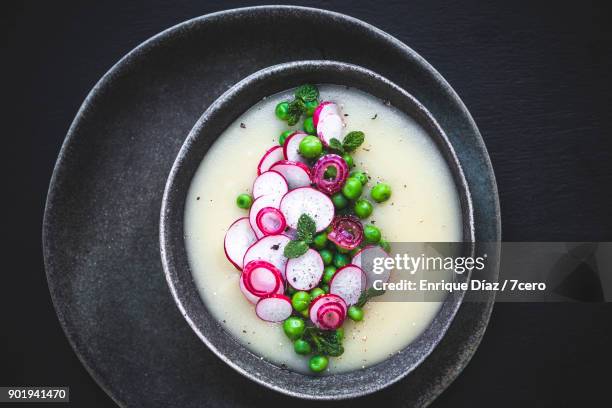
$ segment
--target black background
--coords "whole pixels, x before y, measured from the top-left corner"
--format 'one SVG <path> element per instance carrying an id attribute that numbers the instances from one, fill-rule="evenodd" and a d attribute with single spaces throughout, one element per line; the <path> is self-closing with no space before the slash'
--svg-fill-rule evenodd
<path id="1" fill-rule="evenodd" d="M 498 181 L 502 213 L 502 233 L 505 241 L 612 241 L 612 122 L 610 113 L 612 84 L 612 26 L 604 2 L 551 2 L 357 1 L 313 1 L 300 4 L 340 11 L 374 24 L 408 44 L 438 69 L 460 95 L 477 122 L 489 150 Z M 234 1 L 159 1 L 43 2 L 2 5 L 3 134 L 6 145 L 2 160 L 9 189 L 3 201 L 12 209 L 5 218 L 8 229 L 7 261 L 3 276 L 3 325 L 1 329 L 0 385 L 54 385 L 71 387 L 71 407 L 113 407 L 110 398 L 94 383 L 69 346 L 58 323 L 48 293 L 41 251 L 41 223 L 48 184 L 62 140 L 79 106 L 96 81 L 124 54 L 152 35 L 179 22 L 208 12 L 253 4 Z M 497 304 L 479 350 L 461 376 L 432 405 L 436 407 L 512 407 L 609 406 L 612 359 L 612 304 Z"/>

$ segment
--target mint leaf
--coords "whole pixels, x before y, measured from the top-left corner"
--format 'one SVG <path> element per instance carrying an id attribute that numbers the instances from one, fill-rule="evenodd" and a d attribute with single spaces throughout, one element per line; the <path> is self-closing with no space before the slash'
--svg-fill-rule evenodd
<path id="1" fill-rule="evenodd" d="M 313 348 L 316 353 L 333 357 L 337 357 L 343 354 L 344 350 L 342 343 L 342 335 L 336 330 L 331 331 L 329 330 L 322 330 L 308 325 L 305 329 L 302 339 L 308 342 Z"/>
<path id="2" fill-rule="evenodd" d="M 379 296 L 384 294 L 386 292 L 383 290 L 379 290 L 372 288 L 368 288 L 368 289 L 361 293 L 361 294 L 355 306 L 362 307 L 366 304 L 366 302 L 369 300 L 373 297 Z"/>
<path id="3" fill-rule="evenodd" d="M 289 259 L 296 258 L 304 254 L 308 251 L 309 247 L 305 241 L 299 240 L 296 240 L 288 242 L 284 249 L 284 256 Z"/>
<path id="4" fill-rule="evenodd" d="M 294 94 L 296 98 L 300 99 L 305 102 L 309 102 L 317 100 L 318 96 L 319 96 L 319 92 L 316 86 L 310 84 L 306 84 L 297 88 Z"/>
<path id="5" fill-rule="evenodd" d="M 310 216 L 306 214 L 302 214 L 298 220 L 297 231 L 297 236 L 299 240 L 303 240 L 307 243 L 312 243 L 316 229 L 316 224 L 314 220 Z"/>
<path id="6" fill-rule="evenodd" d="M 339 151 L 340 153 L 344 153 L 344 148 L 342 144 L 338 139 L 334 138 L 332 138 L 329 143 L 329 146 L 331 149 Z"/>
<path id="7" fill-rule="evenodd" d="M 344 149 L 349 152 L 351 152 L 355 150 L 364 142 L 365 138 L 365 134 L 360 131 L 352 131 L 345 136 L 342 144 Z"/>
<path id="8" fill-rule="evenodd" d="M 304 103 L 301 99 L 295 99 L 289 103 L 287 115 L 287 122 L 289 126 L 296 125 L 299 120 L 302 114 L 306 111 L 306 107 Z"/>

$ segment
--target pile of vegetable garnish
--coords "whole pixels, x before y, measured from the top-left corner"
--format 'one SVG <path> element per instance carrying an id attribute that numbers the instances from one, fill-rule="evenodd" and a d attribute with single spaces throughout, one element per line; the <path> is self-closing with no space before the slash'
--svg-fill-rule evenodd
<path id="1" fill-rule="evenodd" d="M 343 323 L 347 317 L 356 322 L 364 318 L 363 306 L 372 297 L 383 293 L 371 288 L 371 282 L 382 277 L 361 269 L 361 257 L 388 256 L 389 244 L 381 238 L 381 232 L 376 226 L 360 221 L 371 216 L 374 205 L 362 193 L 370 178 L 363 171 L 355 170 L 353 156 L 364 141 L 365 135 L 360 131 L 346 132 L 341 108 L 332 101 L 319 102 L 319 91 L 314 85 L 304 85 L 296 89 L 293 100 L 279 103 L 275 110 L 276 116 L 292 128 L 304 117 L 302 130 L 288 130 L 280 135 L 279 144 L 266 151 L 259 163 L 251 195 L 241 193 L 236 200 L 238 206 L 249 211 L 248 216 L 238 219 L 227 230 L 224 245 L 227 258 L 241 273 L 239 284 L 243 294 L 252 303 L 259 318 L 271 322 L 283 322 L 284 333 L 293 341 L 295 353 L 312 356 L 308 365 L 314 373 L 327 369 L 328 358 L 343 354 Z M 370 189 L 370 199 L 379 204 L 391 198 L 391 188 L 388 184 L 378 183 Z"/>

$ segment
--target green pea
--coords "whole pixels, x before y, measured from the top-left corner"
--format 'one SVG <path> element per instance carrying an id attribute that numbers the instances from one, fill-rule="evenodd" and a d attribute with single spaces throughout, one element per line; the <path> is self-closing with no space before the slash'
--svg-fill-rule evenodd
<path id="1" fill-rule="evenodd" d="M 346 197 L 341 193 L 337 193 L 333 195 L 332 195 L 331 199 L 336 209 L 343 209 L 348 205 L 348 201 Z"/>
<path id="2" fill-rule="evenodd" d="M 364 314 L 363 310 L 359 307 L 354 305 L 349 307 L 348 311 L 348 315 L 350 319 L 357 322 L 363 320 Z"/>
<path id="3" fill-rule="evenodd" d="M 326 294 L 329 293 L 330 289 L 328 284 L 325 283 L 321 284 L 321 286 L 322 289 Z"/>
<path id="4" fill-rule="evenodd" d="M 328 364 L 328 358 L 322 355 L 315 355 L 310 359 L 309 363 L 309 367 L 311 371 L 316 372 L 321 372 L 325 370 L 327 368 Z"/>
<path id="5" fill-rule="evenodd" d="M 298 313 L 301 314 L 305 319 L 309 319 L 310 315 L 309 314 L 309 308 L 307 308 L 302 311 Z"/>
<path id="6" fill-rule="evenodd" d="M 379 243 L 380 246 L 385 252 L 390 253 L 391 251 L 391 247 L 389 243 L 389 242 L 384 239 L 381 239 Z"/>
<path id="7" fill-rule="evenodd" d="M 302 339 L 299 339 L 294 342 L 294 350 L 297 354 L 304 355 L 310 354 L 312 350 L 310 344 L 306 341 Z"/>
<path id="8" fill-rule="evenodd" d="M 306 110 L 306 112 L 305 112 L 307 116 L 313 116 L 314 112 L 319 104 L 317 100 L 312 100 L 314 101 L 309 101 L 304 103 Z"/>
<path id="9" fill-rule="evenodd" d="M 243 193 L 238 196 L 236 200 L 236 203 L 238 207 L 244 209 L 248 209 L 251 207 L 253 200 L 251 196 L 249 194 Z"/>
<path id="10" fill-rule="evenodd" d="M 347 254 L 351 251 L 338 245 L 336 245 L 336 252 L 338 252 L 342 254 Z"/>
<path id="11" fill-rule="evenodd" d="M 333 180 L 336 178 L 337 174 L 337 170 L 335 167 L 331 166 L 330 166 L 328 167 L 327 167 L 324 173 L 324 178 L 327 180 Z"/>
<path id="12" fill-rule="evenodd" d="M 352 171 L 349 176 L 355 178 L 357 178 L 361 183 L 363 185 L 367 184 L 368 180 L 367 174 L 361 171 Z"/>
<path id="13" fill-rule="evenodd" d="M 319 252 L 324 263 L 324 265 L 329 265 L 332 263 L 333 259 L 333 253 L 328 249 L 321 249 Z"/>
<path id="14" fill-rule="evenodd" d="M 373 187 L 370 194 L 373 200 L 379 203 L 383 202 L 389 199 L 391 195 L 391 187 L 387 184 L 383 183 L 379 183 Z"/>
<path id="15" fill-rule="evenodd" d="M 351 155 L 347 154 L 343 154 L 343 156 L 342 157 L 347 164 L 349 168 L 355 167 L 354 166 L 354 161 Z"/>
<path id="16" fill-rule="evenodd" d="M 344 267 L 345 266 L 349 264 L 350 260 L 349 256 L 347 254 L 337 253 L 334 256 L 333 264 L 338 268 Z"/>
<path id="17" fill-rule="evenodd" d="M 296 290 L 292 287 L 289 285 L 287 285 L 287 287 L 285 291 L 286 295 L 291 296 L 296 293 Z"/>
<path id="18" fill-rule="evenodd" d="M 368 218 L 372 213 L 373 211 L 373 207 L 371 203 L 367 200 L 365 199 L 360 199 L 358 200 L 357 200 L 354 206 L 354 211 L 357 216 L 362 219 Z"/>
<path id="19" fill-rule="evenodd" d="M 368 224 L 364 226 L 364 237 L 367 243 L 374 244 L 378 243 L 381 239 L 381 233 L 379 229 L 375 226 L 370 224 Z"/>
<path id="20" fill-rule="evenodd" d="M 302 139 L 299 145 L 299 152 L 303 157 L 310 158 L 315 158 L 319 156 L 322 152 L 323 148 L 322 144 L 319 138 L 315 136 L 307 136 Z"/>
<path id="21" fill-rule="evenodd" d="M 314 299 L 321 295 L 325 294 L 325 291 L 322 289 L 318 287 L 311 290 L 310 293 L 311 298 Z"/>
<path id="22" fill-rule="evenodd" d="M 298 291 L 292 295 L 291 302 L 293 307 L 296 311 L 300 312 L 308 308 L 309 305 L 311 300 L 309 293 L 304 291 Z"/>
<path id="23" fill-rule="evenodd" d="M 293 132 L 292 130 L 288 130 L 283 132 L 282 132 L 279 138 L 279 145 L 283 146 L 288 136 L 290 136 Z"/>
<path id="24" fill-rule="evenodd" d="M 315 135 L 316 134 L 316 130 L 313 122 L 313 118 L 311 117 L 306 117 L 308 118 L 304 119 L 303 126 L 304 131 L 309 134 L 311 135 Z"/>
<path id="25" fill-rule="evenodd" d="M 277 117 L 281 120 L 286 121 L 288 117 L 289 108 L 289 104 L 287 101 L 283 101 L 278 104 L 275 109 L 275 113 Z"/>
<path id="26" fill-rule="evenodd" d="M 326 248 L 325 247 L 327 243 L 327 233 L 325 232 L 321 232 L 315 236 L 313 241 L 315 248 L 320 249 Z"/>
<path id="27" fill-rule="evenodd" d="M 362 185 L 360 181 L 356 178 L 351 177 L 346 180 L 345 184 L 342 189 L 344 196 L 350 200 L 355 200 L 361 195 L 362 191 Z"/>
<path id="28" fill-rule="evenodd" d="M 325 267 L 323 277 L 323 282 L 325 283 L 329 283 L 333 277 L 337 270 L 337 268 L 335 266 L 331 265 Z"/>
<path id="29" fill-rule="evenodd" d="M 290 317 L 284 321 L 283 325 L 283 329 L 288 338 L 294 340 L 300 337 L 303 333 L 305 329 L 305 325 L 304 320 L 298 317 Z"/>

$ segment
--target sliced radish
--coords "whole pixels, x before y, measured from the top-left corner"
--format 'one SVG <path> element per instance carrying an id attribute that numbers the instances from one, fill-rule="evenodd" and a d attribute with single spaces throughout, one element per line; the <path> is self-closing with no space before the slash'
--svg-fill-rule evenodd
<path id="1" fill-rule="evenodd" d="M 289 285 L 295 289 L 308 291 L 317 286 L 321 279 L 324 271 L 324 264 L 322 259 L 318 252 L 313 249 L 309 249 L 307 252 L 299 257 L 290 259 L 287 261 L 285 273 L 286 279 Z"/>
<path id="2" fill-rule="evenodd" d="M 310 186 L 311 184 L 311 180 L 310 169 L 304 163 L 286 160 L 280 160 L 271 166 L 270 169 L 278 172 L 286 178 L 290 190 L 301 187 Z"/>
<path id="3" fill-rule="evenodd" d="M 322 102 L 315 110 L 313 117 L 313 122 L 316 128 L 318 136 L 325 146 L 329 146 L 331 139 L 342 140 L 342 135 L 345 124 L 339 110 L 338 106 L 332 102 Z"/>
<path id="4" fill-rule="evenodd" d="M 243 217 L 234 222 L 227 230 L 224 241 L 224 248 L 227 259 L 238 269 L 242 271 L 244 256 L 247 250 L 257 239 L 255 233 L 251 227 L 248 217 Z"/>
<path id="5" fill-rule="evenodd" d="M 257 174 L 259 175 L 269 170 L 272 165 L 277 162 L 284 159 L 284 155 L 283 150 L 281 146 L 275 146 L 266 151 L 266 152 L 263 156 L 258 165 Z"/>
<path id="6" fill-rule="evenodd" d="M 256 307 L 256 313 L 259 318 L 265 321 L 272 322 L 279 322 L 288 318 L 292 312 L 292 307 L 290 299 L 286 296 L 282 294 L 276 294 L 265 297 L 258 301 Z"/>
<path id="7" fill-rule="evenodd" d="M 351 263 L 356 266 L 360 267 L 366 275 L 366 286 L 371 288 L 375 280 L 379 280 L 383 282 L 388 282 L 391 271 L 385 267 L 382 273 L 375 273 L 373 267 L 374 259 L 379 258 L 390 258 L 389 254 L 384 251 L 380 246 L 367 246 L 358 252 L 352 259 Z M 384 260 L 382 265 L 384 266 Z"/>
<path id="8" fill-rule="evenodd" d="M 253 295 L 261 297 L 277 293 L 282 286 L 283 288 L 283 278 L 280 270 L 270 263 L 262 260 L 254 260 L 245 264 L 242 275 L 244 288 Z"/>
<path id="9" fill-rule="evenodd" d="M 286 245 L 290 240 L 286 235 L 270 235 L 262 238 L 249 247 L 244 256 L 243 265 L 253 260 L 263 260 L 270 263 L 280 270 L 284 279 L 284 273 L 287 261 L 287 259 L 284 255 L 284 249 Z"/>
<path id="10" fill-rule="evenodd" d="M 345 302 L 349 306 L 357 303 L 361 294 L 366 287 L 366 276 L 360 267 L 353 265 L 348 265 L 336 271 L 329 285 L 330 289 L 330 293 L 340 296 Z"/>
<path id="11" fill-rule="evenodd" d="M 283 146 L 284 156 L 286 160 L 297 162 L 307 163 L 307 159 L 299 154 L 299 144 L 308 134 L 298 131 L 291 134 L 286 140 Z"/>
<path id="12" fill-rule="evenodd" d="M 259 230 L 265 235 L 276 235 L 282 233 L 286 228 L 286 221 L 282 213 L 277 208 L 269 207 L 263 207 L 258 213 L 256 217 L 256 224 Z"/>
<path id="13" fill-rule="evenodd" d="M 252 190 L 254 199 L 266 195 L 274 195 L 281 196 L 288 192 L 288 184 L 284 177 L 279 173 L 275 171 L 266 171 L 261 174 L 255 179 Z"/>
<path id="14" fill-rule="evenodd" d="M 266 195 L 256 198 L 249 211 L 249 221 L 252 228 L 257 238 L 260 238 L 266 235 L 257 225 L 257 216 L 262 209 L 268 207 L 275 208 L 279 208 L 281 200 L 283 196 L 275 195 Z"/>
<path id="15" fill-rule="evenodd" d="M 333 203 L 327 195 L 313 188 L 307 187 L 303 187 L 288 192 L 282 199 L 280 205 L 280 209 L 285 217 L 288 226 L 293 229 L 297 229 L 298 220 L 302 214 L 308 214 L 315 222 L 317 232 L 321 231 L 328 227 L 333 219 L 335 212 Z"/>
<path id="16" fill-rule="evenodd" d="M 342 324 L 346 316 L 347 310 L 347 305 L 341 297 L 333 294 L 327 294 L 319 296 L 312 301 L 309 308 L 309 317 L 313 324 L 319 328 L 328 330 L 337 328 Z"/>
<path id="17" fill-rule="evenodd" d="M 241 291 L 247 300 L 252 303 L 255 304 L 262 298 L 260 297 L 255 295 L 248 291 L 245 286 L 244 281 L 244 276 L 241 274 L 239 282 L 239 286 Z M 284 285 L 280 285 L 279 290 L 275 293 L 280 294 L 284 293 Z"/>

